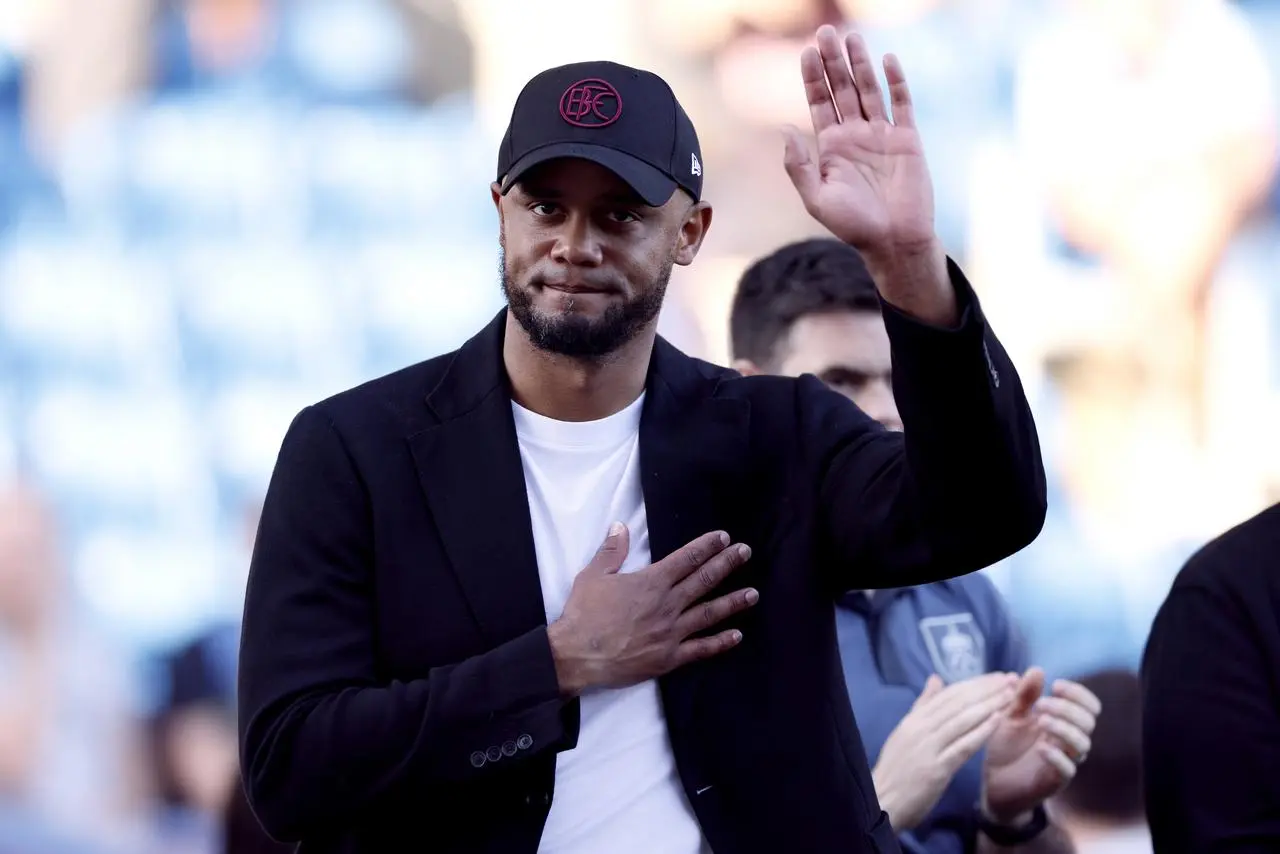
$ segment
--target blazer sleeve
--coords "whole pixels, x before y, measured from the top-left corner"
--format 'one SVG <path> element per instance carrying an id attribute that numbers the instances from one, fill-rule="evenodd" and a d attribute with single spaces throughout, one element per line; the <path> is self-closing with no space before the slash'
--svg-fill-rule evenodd
<path id="1" fill-rule="evenodd" d="M 504 773 L 546 751 L 568 749 L 576 740 L 576 727 L 568 725 L 545 627 L 535 630 L 481 655 L 431 670 L 426 677 L 405 682 L 380 679 L 375 663 L 372 537 L 370 503 L 353 461 L 329 417 L 312 408 L 302 411 L 288 430 L 266 495 L 247 586 L 239 665 L 239 739 L 246 793 L 265 830 L 281 841 L 296 841 L 336 822 L 350 823 L 407 793 Z M 520 750 L 497 765 L 474 759 L 476 750 L 518 741 Z"/>
<path id="2" fill-rule="evenodd" d="M 1143 747 L 1146 808 L 1155 850 L 1172 854 L 1214 854 L 1218 852 L 1280 852 L 1280 776 L 1280 708 L 1272 676 L 1276 672 L 1262 641 L 1269 633 L 1227 594 L 1192 586 L 1175 588 L 1157 614 L 1143 658 Z"/>
<path id="3" fill-rule="evenodd" d="M 1042 528 L 1046 512 L 1045 475 L 1034 420 L 1014 366 L 986 322 L 975 294 L 958 266 L 947 261 L 962 312 L 960 326 L 946 330 L 918 322 L 885 303 L 882 309 L 891 344 L 894 394 L 905 429 L 901 433 L 885 430 L 841 395 L 829 389 L 815 377 L 805 376 L 796 388 L 805 436 L 815 436 L 823 527 L 834 551 L 830 565 L 837 591 L 917 585 L 959 576 L 993 564 L 1031 543 Z"/>

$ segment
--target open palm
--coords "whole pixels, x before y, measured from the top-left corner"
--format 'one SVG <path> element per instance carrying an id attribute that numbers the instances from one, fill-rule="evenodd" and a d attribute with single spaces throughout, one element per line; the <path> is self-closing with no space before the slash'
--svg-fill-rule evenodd
<path id="1" fill-rule="evenodd" d="M 852 33 L 842 42 L 834 28 L 826 25 L 817 31 L 817 47 L 807 47 L 801 55 L 801 70 L 815 135 L 816 155 L 798 131 L 789 132 L 785 166 L 809 214 L 839 238 L 862 250 L 909 248 L 933 240 L 934 209 L 932 186 L 914 119 L 911 98 L 903 72 L 896 56 L 886 56 L 883 65 L 892 103 L 892 117 L 888 115 L 876 71 L 861 35 Z"/>

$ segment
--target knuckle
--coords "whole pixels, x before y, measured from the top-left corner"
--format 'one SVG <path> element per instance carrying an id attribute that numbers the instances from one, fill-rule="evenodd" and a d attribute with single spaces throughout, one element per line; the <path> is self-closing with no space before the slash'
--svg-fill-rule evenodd
<path id="1" fill-rule="evenodd" d="M 714 589 L 718 583 L 718 578 L 712 567 L 704 565 L 698 569 L 698 578 L 702 586 L 708 590 Z"/>
<path id="2" fill-rule="evenodd" d="M 715 624 L 718 620 L 718 615 L 713 603 L 707 603 L 702 606 L 702 622 L 704 626 L 709 627 Z"/>
<path id="3" fill-rule="evenodd" d="M 704 561 L 700 548 L 696 543 L 690 543 L 684 547 L 683 551 L 684 557 L 690 567 L 695 567 L 701 565 Z"/>

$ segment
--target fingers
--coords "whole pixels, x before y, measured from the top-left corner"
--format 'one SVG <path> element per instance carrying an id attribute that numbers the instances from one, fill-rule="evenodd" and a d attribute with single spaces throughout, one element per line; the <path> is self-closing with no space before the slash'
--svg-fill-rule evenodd
<path id="1" fill-rule="evenodd" d="M 875 65 L 868 51 L 865 41 L 859 33 L 853 32 L 848 35 L 845 42 L 855 88 L 855 96 L 859 98 L 862 116 L 870 121 L 887 120 L 883 94 L 879 82 Z M 847 116 L 839 98 L 835 99 L 843 115 Z M 845 62 L 841 54 L 841 66 Z"/>
<path id="2" fill-rule="evenodd" d="M 889 88 L 893 122 L 897 127 L 915 128 L 914 109 L 908 85 L 901 64 L 896 55 L 890 54 L 884 57 L 883 63 L 885 75 Z"/>
<path id="3" fill-rule="evenodd" d="M 1018 683 L 1013 707 L 1008 711 L 1011 717 L 1021 717 L 1029 714 L 1036 702 L 1040 699 L 1043 692 L 1045 675 L 1043 669 L 1036 667 L 1030 667 Z"/>
<path id="4" fill-rule="evenodd" d="M 784 130 L 784 167 L 786 171 L 807 209 L 821 183 L 821 178 L 817 165 L 813 159 L 808 143 L 798 129 L 789 127 Z"/>
<path id="5" fill-rule="evenodd" d="M 866 116 L 860 98 L 860 93 L 843 46 L 835 28 L 829 25 L 824 25 L 818 29 L 816 35 L 817 49 L 821 59 L 822 66 L 835 108 L 841 121 L 859 120 Z"/>
<path id="6" fill-rule="evenodd" d="M 759 598 L 758 591 L 748 587 L 695 606 L 684 612 L 677 621 L 676 628 L 680 638 L 685 638 L 712 628 L 731 616 L 741 612 L 755 604 Z"/>
<path id="7" fill-rule="evenodd" d="M 998 717 L 1013 699 L 1013 689 L 1005 688 L 999 692 L 977 701 L 968 703 L 954 712 L 938 720 L 936 732 L 942 744 L 946 745 L 962 738 L 973 729 L 980 726 L 989 718 Z"/>
<path id="8" fill-rule="evenodd" d="M 1001 719 L 999 713 L 992 713 L 980 721 L 978 725 L 946 745 L 940 753 L 939 758 L 946 768 L 958 769 L 978 752 L 995 731 Z"/>
<path id="9" fill-rule="evenodd" d="M 1053 695 L 1076 704 L 1095 718 L 1102 712 L 1101 700 L 1086 687 L 1070 680 L 1056 680 L 1053 685 L 1052 690 Z"/>
<path id="10" fill-rule="evenodd" d="M 1087 709 L 1072 701 L 1054 697 L 1043 697 L 1036 703 L 1036 711 L 1043 715 L 1055 717 L 1064 720 L 1087 734 L 1091 734 L 1094 730 L 1096 725 L 1096 716 Z"/>
<path id="11" fill-rule="evenodd" d="M 1068 757 L 1075 761 L 1089 753 L 1091 746 L 1091 739 L 1082 729 L 1064 720 L 1054 717 L 1045 717 L 1040 719 L 1039 724 L 1040 729 L 1054 740 Z"/>
<path id="12" fill-rule="evenodd" d="M 735 630 L 726 630 L 710 637 L 686 640 L 677 648 L 676 655 L 675 667 L 679 667 L 689 663 L 719 655 L 735 647 L 742 639 L 742 632 Z"/>
<path id="13" fill-rule="evenodd" d="M 744 544 L 739 543 L 727 548 L 722 548 L 676 585 L 673 591 L 674 601 L 681 611 L 712 592 L 736 569 L 741 566 L 749 559 L 751 552 L 750 548 Z"/>
<path id="14" fill-rule="evenodd" d="M 1057 745 L 1047 741 L 1038 741 L 1035 748 L 1042 756 L 1061 776 L 1064 781 L 1069 781 L 1075 776 L 1077 767 Z"/>
<path id="15" fill-rule="evenodd" d="M 629 531 L 625 525 L 620 522 L 615 522 L 610 528 L 604 541 L 583 571 L 604 574 L 617 573 L 623 564 L 629 551 Z"/>
<path id="16" fill-rule="evenodd" d="M 1012 700 L 1012 689 L 1015 679 L 1009 674 L 997 672 L 987 674 L 950 685 L 938 693 L 926 706 L 930 720 L 943 720 L 956 714 L 962 709 L 985 701 L 994 697 L 1002 697 L 1005 705 Z"/>
<path id="17" fill-rule="evenodd" d="M 912 707 L 919 707 L 938 694 L 944 689 L 945 684 L 938 674 L 932 674 L 928 679 L 921 693 L 916 700 Z"/>
<path id="18" fill-rule="evenodd" d="M 890 117 L 874 62 L 862 36 L 856 32 L 850 33 L 842 42 L 834 27 L 824 24 L 816 33 L 816 46 L 806 47 L 801 54 L 801 74 L 815 134 L 838 123 L 861 120 L 872 121 L 889 121 Z M 904 72 L 896 55 L 886 55 L 882 63 L 889 91 L 893 122 L 900 127 L 915 127 L 914 108 Z"/>
<path id="19" fill-rule="evenodd" d="M 655 564 L 654 568 L 660 572 L 669 586 L 674 587 L 701 568 L 704 564 L 723 551 L 730 543 L 729 535 L 723 530 L 702 535 Z"/>
<path id="20" fill-rule="evenodd" d="M 817 48 L 807 47 L 801 52 L 801 75 L 807 101 L 809 105 L 811 120 L 815 134 L 820 133 L 826 128 L 839 124 L 840 118 L 831 94 L 824 69 L 823 60 Z"/>

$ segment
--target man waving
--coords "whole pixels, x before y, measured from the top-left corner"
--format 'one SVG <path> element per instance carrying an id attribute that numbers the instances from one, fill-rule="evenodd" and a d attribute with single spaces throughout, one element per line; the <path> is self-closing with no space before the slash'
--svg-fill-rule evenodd
<path id="1" fill-rule="evenodd" d="M 671 268 L 692 263 L 713 220 L 701 187 L 706 163 L 691 122 L 665 82 L 651 73 L 604 61 L 561 66 L 534 76 L 517 99 L 490 190 L 499 215 L 505 311 L 459 349 L 306 408 L 287 432 L 264 507 L 246 598 L 240 673 L 241 750 L 247 796 L 267 830 L 309 852 L 649 853 L 897 852 L 899 843 L 879 805 L 842 680 L 831 603 L 847 590 L 911 585 L 968 573 L 1020 549 L 1037 535 L 1045 515 L 1045 482 L 1034 425 L 1016 375 L 960 270 L 948 262 L 933 232 L 931 190 L 901 68 L 885 61 L 894 115 L 890 120 L 866 46 L 824 27 L 800 61 L 815 131 L 814 148 L 794 134 L 784 162 L 810 214 L 866 257 L 886 309 L 906 434 L 888 431 L 815 378 L 749 378 L 687 357 L 655 334 Z"/>

